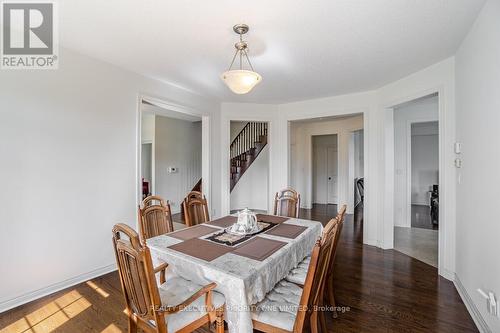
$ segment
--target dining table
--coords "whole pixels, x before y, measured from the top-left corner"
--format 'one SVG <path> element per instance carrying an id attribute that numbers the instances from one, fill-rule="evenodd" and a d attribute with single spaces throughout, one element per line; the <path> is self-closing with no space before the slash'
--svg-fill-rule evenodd
<path id="1" fill-rule="evenodd" d="M 230 215 L 201 224 L 154 237 L 147 240 L 147 244 L 150 249 L 154 265 L 164 262 L 168 264 L 168 274 L 173 274 L 202 285 L 213 282 L 217 284 L 215 290 L 223 294 L 226 301 L 224 317 L 230 333 L 243 332 L 253 332 L 251 307 L 263 300 L 267 293 L 307 256 L 311 253 L 315 243 L 320 236 L 323 228 L 320 222 L 310 220 L 262 214 L 257 214 L 257 220 L 263 231 L 256 234 L 245 236 L 236 236 L 226 230 L 237 221 L 236 216 Z"/>

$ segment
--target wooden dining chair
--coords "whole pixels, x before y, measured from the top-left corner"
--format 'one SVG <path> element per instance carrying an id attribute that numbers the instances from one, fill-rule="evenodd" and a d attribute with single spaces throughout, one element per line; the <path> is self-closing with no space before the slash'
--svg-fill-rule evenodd
<path id="1" fill-rule="evenodd" d="M 169 202 L 158 196 L 149 196 L 143 200 L 139 209 L 139 223 L 141 236 L 143 240 L 174 231 L 170 205 Z"/>
<path id="2" fill-rule="evenodd" d="M 207 222 L 210 220 L 209 217 L 208 205 L 207 201 L 205 197 L 201 192 L 195 191 L 191 191 L 184 200 L 182 204 L 186 225 L 187 227 Z"/>
<path id="3" fill-rule="evenodd" d="M 148 196 L 142 200 L 142 205 L 143 207 L 147 207 L 155 205 L 165 206 L 169 205 L 168 201 L 164 200 L 162 197 L 154 195 L 149 195 L 151 196 Z"/>
<path id="4" fill-rule="evenodd" d="M 149 248 L 140 242 L 138 234 L 131 228 L 124 224 L 116 224 L 113 229 L 113 241 L 120 279 L 125 300 L 127 314 L 129 322 L 129 333 L 136 333 L 139 328 L 147 333 L 190 332 L 206 324 L 216 323 L 216 333 L 224 333 L 223 315 L 225 299 L 223 295 L 214 291 L 216 284 L 212 283 L 202 286 L 177 276 L 158 286 L 154 274 L 166 271 L 167 264 L 162 264 L 154 270 Z"/>
<path id="5" fill-rule="evenodd" d="M 299 214 L 300 204 L 300 194 L 292 188 L 288 187 L 276 193 L 274 203 L 274 215 L 285 216 L 287 217 L 298 218 Z"/>
<path id="6" fill-rule="evenodd" d="M 332 249 L 332 255 L 327 274 L 325 286 L 325 295 L 330 306 L 334 308 L 333 317 L 337 317 L 337 314 L 335 310 L 336 304 L 334 295 L 333 278 L 334 262 L 337 248 L 344 221 L 346 209 L 346 205 L 343 205 L 335 218 L 331 219 L 324 228 L 322 236 L 323 238 L 331 231 L 334 226 L 337 226 L 335 237 L 336 237 L 334 244 L 336 245 Z M 304 285 L 306 279 L 307 271 L 310 261 L 311 256 L 307 256 L 304 260 L 300 262 L 296 268 L 292 269 L 285 279 L 288 281 L 300 286 Z"/>
<path id="7" fill-rule="evenodd" d="M 322 303 L 325 280 L 335 237 L 337 227 L 334 225 L 329 233 L 325 237 L 318 240 L 313 249 L 307 274 L 304 286 L 302 287 L 290 282 L 283 280 L 276 285 L 273 290 L 266 295 L 263 301 L 254 306 L 252 314 L 253 324 L 254 328 L 260 331 L 272 333 L 296 333 L 303 332 L 306 324 L 308 321 L 312 333 L 319 333 L 319 327 L 325 328 L 327 324 L 321 322 L 322 319 L 319 314 L 319 307 Z"/>
<path id="8" fill-rule="evenodd" d="M 331 262 L 329 268 L 326 279 L 326 291 L 329 305 L 334 309 L 332 314 L 335 319 L 337 317 L 335 297 L 334 296 L 334 281 L 333 277 L 334 267 L 334 263 L 341 233 L 343 227 L 345 216 L 347 206 L 344 204 L 339 211 L 335 219 L 337 222 L 337 227 L 338 229 L 336 235 L 336 239 L 334 243 L 334 246 L 332 250 Z"/>
<path id="9" fill-rule="evenodd" d="M 306 278 L 308 270 L 310 264 L 311 256 L 309 255 L 303 260 L 293 269 L 289 273 L 285 278 L 288 281 L 298 285 L 302 287 L 305 283 Z M 326 239 L 332 231 L 334 227 L 337 223 L 337 218 L 332 218 L 326 225 L 323 229 L 322 235 L 322 239 Z"/>

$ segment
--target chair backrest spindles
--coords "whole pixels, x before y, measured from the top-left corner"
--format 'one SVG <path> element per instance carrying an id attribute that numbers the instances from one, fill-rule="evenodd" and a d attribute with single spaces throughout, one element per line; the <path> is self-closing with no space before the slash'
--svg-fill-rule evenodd
<path id="1" fill-rule="evenodd" d="M 134 315 L 144 322 L 163 320 L 165 319 L 153 309 L 157 309 L 161 306 L 161 302 L 153 271 L 153 266 L 149 249 L 140 242 L 138 234 L 131 228 L 124 224 L 116 224 L 113 229 L 113 242 L 118 268 L 121 283 L 128 312 Z"/>
<path id="2" fill-rule="evenodd" d="M 140 219 L 139 220 L 141 235 L 144 240 L 173 231 L 173 223 L 171 213 L 171 208 L 169 202 L 158 196 L 150 196 L 144 199 L 139 210 Z"/>
<path id="3" fill-rule="evenodd" d="M 289 217 L 298 218 L 299 214 L 300 204 L 300 195 L 294 189 L 290 188 L 286 188 L 276 193 L 275 197 L 274 210 L 274 215 L 284 216 Z"/>
<path id="4" fill-rule="evenodd" d="M 330 221 L 325 228 L 321 238 L 317 242 L 312 252 L 309 267 L 304 285 L 299 308 L 294 326 L 294 332 L 302 332 L 305 319 L 308 314 L 307 311 L 309 311 L 315 307 L 321 305 L 321 298 L 325 288 L 326 278 L 330 269 L 332 252 L 336 245 L 338 229 L 337 218 L 330 220 Z"/>
<path id="5" fill-rule="evenodd" d="M 183 207 L 186 224 L 187 226 L 191 226 L 207 222 L 210 220 L 209 217 L 208 205 L 207 201 L 205 197 L 201 192 L 195 191 L 191 191 L 183 201 Z"/>

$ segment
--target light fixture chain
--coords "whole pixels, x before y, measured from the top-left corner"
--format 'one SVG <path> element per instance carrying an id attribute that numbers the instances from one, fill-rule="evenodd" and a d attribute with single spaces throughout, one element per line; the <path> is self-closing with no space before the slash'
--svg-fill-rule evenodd
<path id="1" fill-rule="evenodd" d="M 244 50 L 245 55 L 248 63 L 252 71 L 254 71 L 253 67 L 248 56 L 248 54 L 246 50 Z"/>
<path id="2" fill-rule="evenodd" d="M 230 65 L 228 69 L 228 71 L 230 71 L 233 65 L 235 60 L 238 53 L 238 51 L 237 49 L 233 57 Z"/>

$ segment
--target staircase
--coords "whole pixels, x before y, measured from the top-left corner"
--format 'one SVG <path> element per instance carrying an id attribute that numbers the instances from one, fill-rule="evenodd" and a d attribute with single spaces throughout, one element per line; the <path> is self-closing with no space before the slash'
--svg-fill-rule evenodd
<path id="1" fill-rule="evenodd" d="M 232 191 L 234 187 L 245 172 L 251 165 L 266 145 L 267 143 L 267 134 L 268 132 L 267 123 L 257 122 L 248 122 L 245 126 L 235 138 L 230 145 L 230 159 L 231 163 L 230 172 L 230 190 Z"/>

